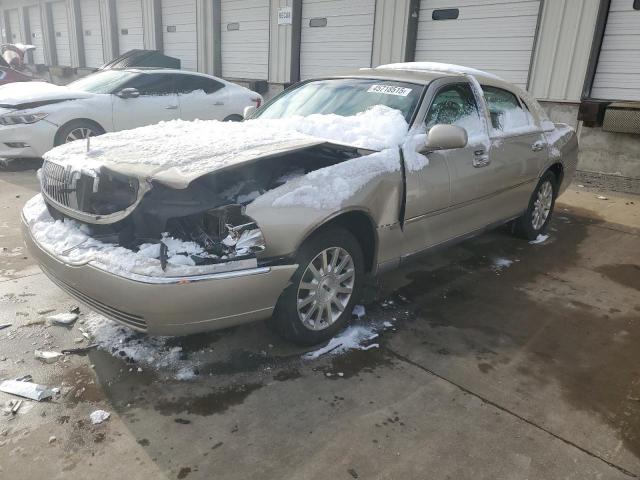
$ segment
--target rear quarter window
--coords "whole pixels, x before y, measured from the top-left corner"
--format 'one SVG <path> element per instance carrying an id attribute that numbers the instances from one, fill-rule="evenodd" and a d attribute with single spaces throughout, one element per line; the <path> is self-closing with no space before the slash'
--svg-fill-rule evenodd
<path id="1" fill-rule="evenodd" d="M 530 113 L 527 109 L 523 108 L 517 96 L 511 92 L 497 87 L 487 86 L 482 86 L 484 96 L 490 115 L 493 128 L 506 133 L 515 132 L 535 123 Z"/>

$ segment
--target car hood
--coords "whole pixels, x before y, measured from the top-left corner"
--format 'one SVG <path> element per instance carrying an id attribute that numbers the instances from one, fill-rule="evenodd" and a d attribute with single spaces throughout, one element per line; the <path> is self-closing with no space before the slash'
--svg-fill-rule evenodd
<path id="1" fill-rule="evenodd" d="M 91 139 L 89 144 L 84 141 L 77 141 L 57 147 L 45 154 L 45 160 L 68 166 L 72 170 L 97 175 L 104 169 L 125 175 L 158 182 L 173 188 L 185 188 L 194 180 L 204 175 L 234 167 L 268 157 L 324 144 L 336 146 L 341 149 L 381 150 L 398 146 L 407 134 L 407 125 L 399 111 L 388 109 L 384 110 L 374 109 L 359 116 L 343 117 L 335 115 L 300 117 L 281 120 L 252 120 L 241 122 L 197 121 L 191 122 L 171 121 L 124 131 L 108 133 Z"/>
<path id="2" fill-rule="evenodd" d="M 55 103 L 69 100 L 92 97 L 94 94 L 86 92 L 75 90 L 65 86 L 60 86 L 45 82 L 33 82 L 23 82 L 11 83 L 0 86 L 0 108 L 11 109 L 22 109 L 45 105 L 49 103 Z"/>

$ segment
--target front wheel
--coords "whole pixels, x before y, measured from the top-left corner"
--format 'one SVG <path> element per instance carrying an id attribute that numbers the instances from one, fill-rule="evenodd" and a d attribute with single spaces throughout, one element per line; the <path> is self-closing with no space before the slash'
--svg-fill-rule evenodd
<path id="1" fill-rule="evenodd" d="M 364 275 L 364 261 L 360 245 L 354 236 L 345 229 L 335 227 L 323 231 L 313 236 L 304 243 L 296 256 L 296 261 L 299 265 L 288 286 L 279 299 L 270 323 L 283 336 L 299 344 L 312 345 L 328 340 L 347 324 L 351 318 L 353 308 L 358 298 Z"/>
<path id="2" fill-rule="evenodd" d="M 55 142 L 55 146 L 57 146 L 77 140 L 80 140 L 100 135 L 106 132 L 98 125 L 92 122 L 84 120 L 74 120 L 62 126 L 56 134 Z"/>
<path id="3" fill-rule="evenodd" d="M 549 225 L 555 204 L 558 189 L 556 176 L 552 172 L 548 171 L 540 179 L 533 193 L 526 211 L 523 216 L 516 220 L 515 227 L 516 233 L 520 236 L 528 240 L 535 240 L 541 234 L 545 233 Z"/>

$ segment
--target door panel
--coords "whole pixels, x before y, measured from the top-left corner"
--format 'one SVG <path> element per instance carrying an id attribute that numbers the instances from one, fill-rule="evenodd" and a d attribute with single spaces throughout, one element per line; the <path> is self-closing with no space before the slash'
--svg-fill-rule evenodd
<path id="1" fill-rule="evenodd" d="M 193 120 L 197 119 L 206 120 L 214 119 L 218 120 L 222 120 L 228 116 L 228 99 L 227 88 L 221 83 L 207 77 L 192 75 L 177 75 L 177 88 L 180 105 L 180 118 L 184 120 Z"/>
<path id="2" fill-rule="evenodd" d="M 70 66 L 71 64 L 69 26 L 68 27 L 67 7 L 65 2 L 55 2 L 50 4 L 51 6 L 51 14 L 55 40 L 55 51 L 57 59 L 57 65 L 66 66 Z"/>
<path id="3" fill-rule="evenodd" d="M 100 67 L 104 62 L 102 27 L 102 23 L 99 2 L 96 0 L 79 0 L 84 49 L 85 61 L 85 66 L 95 68 Z"/>
<path id="4" fill-rule="evenodd" d="M 28 14 L 29 26 L 31 37 L 30 41 L 36 48 L 33 52 L 33 59 L 35 64 L 45 64 L 44 55 L 44 46 L 42 26 L 40 11 L 40 6 L 33 6 L 28 8 Z"/>
<path id="5" fill-rule="evenodd" d="M 122 88 L 136 88 L 141 93 L 138 98 L 123 99 L 113 94 L 113 108 L 114 130 L 123 130 L 170 120 L 178 119 L 180 110 L 178 96 L 176 92 L 176 86 L 175 75 L 158 73 L 142 74 L 126 83 Z"/>
<path id="6" fill-rule="evenodd" d="M 133 49 L 144 49 L 143 9 L 141 0 L 116 0 L 116 16 L 118 32 L 119 53 L 122 54 Z"/>

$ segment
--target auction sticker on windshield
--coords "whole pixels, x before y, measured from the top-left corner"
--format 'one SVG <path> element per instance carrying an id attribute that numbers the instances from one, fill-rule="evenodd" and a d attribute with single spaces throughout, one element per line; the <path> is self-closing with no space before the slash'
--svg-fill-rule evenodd
<path id="1" fill-rule="evenodd" d="M 406 97 L 413 89 L 408 88 L 386 85 L 375 84 L 370 87 L 367 91 L 369 93 L 379 93 L 384 94 L 401 96 Z"/>

